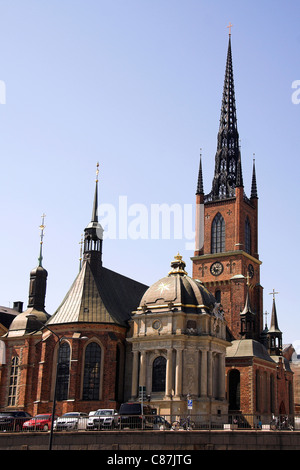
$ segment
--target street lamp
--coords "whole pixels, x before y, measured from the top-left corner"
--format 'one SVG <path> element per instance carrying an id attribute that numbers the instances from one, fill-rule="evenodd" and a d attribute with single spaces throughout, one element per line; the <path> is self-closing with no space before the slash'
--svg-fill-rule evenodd
<path id="1" fill-rule="evenodd" d="M 57 387 L 58 379 L 59 356 L 60 347 L 63 340 L 70 339 L 71 339 L 85 340 L 89 338 L 85 336 L 74 338 L 73 338 L 62 336 L 61 337 L 57 335 L 54 331 L 37 319 L 37 316 L 33 314 L 27 314 L 26 317 L 34 320 L 41 324 L 43 328 L 48 329 L 53 335 L 57 337 L 58 341 L 58 351 L 56 363 L 55 381 L 53 403 L 51 417 L 51 422 L 49 440 L 49 450 L 52 450 L 53 433 L 56 404 Z"/>

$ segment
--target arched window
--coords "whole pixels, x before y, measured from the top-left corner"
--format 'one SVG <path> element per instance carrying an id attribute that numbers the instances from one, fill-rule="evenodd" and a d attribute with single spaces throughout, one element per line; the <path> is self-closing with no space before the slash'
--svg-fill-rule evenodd
<path id="1" fill-rule="evenodd" d="M 215 298 L 217 303 L 221 303 L 221 290 L 216 290 L 215 293 Z"/>
<path id="2" fill-rule="evenodd" d="M 245 251 L 250 254 L 251 254 L 251 228 L 249 218 L 247 217 L 245 221 Z"/>
<path id="3" fill-rule="evenodd" d="M 225 251 L 225 222 L 221 214 L 219 212 L 215 217 L 212 223 L 211 242 L 211 249 L 212 253 L 217 253 Z"/>
<path id="4" fill-rule="evenodd" d="M 18 384 L 19 380 L 18 381 L 19 375 L 19 357 L 15 356 L 11 360 L 10 379 L 8 395 L 8 406 L 14 406 L 18 403 L 16 403 Z"/>
<path id="5" fill-rule="evenodd" d="M 229 376 L 229 410 L 239 410 L 240 408 L 240 372 L 236 369 L 234 369 L 230 371 Z"/>
<path id="6" fill-rule="evenodd" d="M 99 400 L 100 386 L 100 377 L 101 355 L 101 348 L 97 343 L 93 342 L 88 344 L 85 351 L 84 375 L 83 380 L 83 393 L 82 400 Z"/>
<path id="7" fill-rule="evenodd" d="M 60 345 L 59 351 L 57 373 L 57 384 L 56 399 L 59 401 L 68 399 L 69 380 L 70 372 L 70 348 L 69 343 L 65 342 Z"/>
<path id="8" fill-rule="evenodd" d="M 164 392 L 165 390 L 166 376 L 166 359 L 162 356 L 160 356 L 155 359 L 153 363 L 152 376 L 152 392 Z"/>

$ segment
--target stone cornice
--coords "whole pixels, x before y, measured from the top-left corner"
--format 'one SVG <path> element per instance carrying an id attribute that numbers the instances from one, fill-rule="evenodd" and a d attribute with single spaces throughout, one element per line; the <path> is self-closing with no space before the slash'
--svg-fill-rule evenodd
<path id="1" fill-rule="evenodd" d="M 192 261 L 201 260 L 208 260 L 218 258 L 223 258 L 235 256 L 239 255 L 247 258 L 253 262 L 259 265 L 263 264 L 261 263 L 263 262 L 254 257 L 243 250 L 234 250 L 236 251 L 222 252 L 218 253 L 206 254 L 198 256 L 194 256 L 190 258 Z"/>

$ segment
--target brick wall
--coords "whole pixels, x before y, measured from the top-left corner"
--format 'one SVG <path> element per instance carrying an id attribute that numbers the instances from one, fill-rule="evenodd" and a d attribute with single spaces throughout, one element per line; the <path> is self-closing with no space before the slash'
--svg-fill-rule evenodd
<path id="1" fill-rule="evenodd" d="M 117 408 L 118 400 L 122 400 L 121 390 L 124 371 L 124 348 L 125 328 L 112 324 L 95 325 L 91 324 L 81 324 L 79 325 L 72 325 L 66 330 L 63 325 L 51 327 L 59 337 L 72 338 L 68 340 L 71 350 L 70 373 L 68 400 L 58 401 L 56 409 L 58 414 L 70 411 L 90 412 L 102 407 L 109 408 Z M 0 410 L 7 407 L 11 358 L 17 355 L 20 359 L 19 376 L 16 409 L 23 409 L 31 414 L 51 412 L 53 401 L 56 366 L 58 347 L 57 338 L 45 329 L 43 334 L 18 339 L 12 338 L 6 340 L 7 365 L 1 366 L 0 377 Z M 101 346 L 100 400 L 82 401 L 82 392 L 85 348 L 90 341 L 94 341 Z M 81 336 L 85 336 L 89 339 L 83 340 L 74 339 L 80 328 Z M 117 391 L 116 382 L 120 385 Z"/>

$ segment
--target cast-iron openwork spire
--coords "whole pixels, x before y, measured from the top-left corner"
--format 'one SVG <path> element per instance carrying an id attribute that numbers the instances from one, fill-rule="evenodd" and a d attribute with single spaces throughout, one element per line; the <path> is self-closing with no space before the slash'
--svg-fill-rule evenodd
<path id="1" fill-rule="evenodd" d="M 241 166 L 241 159 L 239 145 L 239 136 L 237 126 L 237 122 L 235 96 L 231 47 L 231 34 L 229 34 L 227 57 L 224 84 L 221 111 L 219 128 L 217 142 L 217 149 L 215 159 L 215 170 L 211 193 L 207 196 L 211 200 L 230 198 L 235 196 L 235 188 L 243 185 Z"/>

